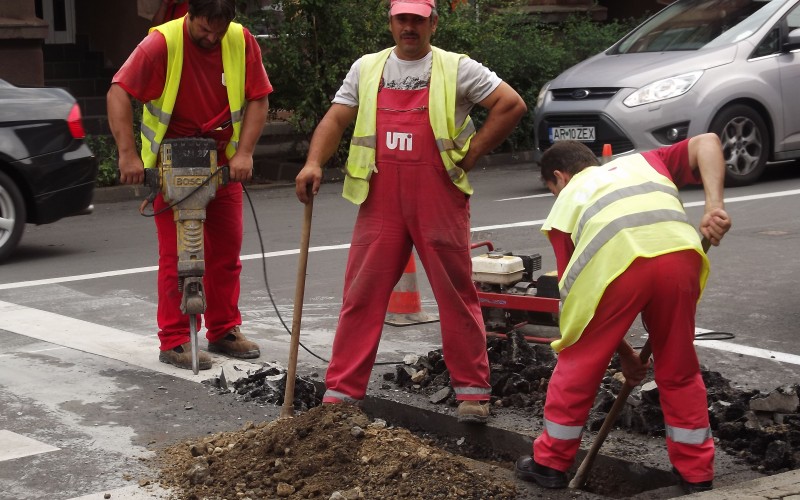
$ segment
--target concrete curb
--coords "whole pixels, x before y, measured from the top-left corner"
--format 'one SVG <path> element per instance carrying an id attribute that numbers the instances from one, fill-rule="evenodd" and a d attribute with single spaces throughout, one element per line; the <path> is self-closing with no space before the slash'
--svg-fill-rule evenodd
<path id="1" fill-rule="evenodd" d="M 248 190 L 293 186 L 296 173 L 302 165 L 297 164 L 293 167 L 287 161 L 277 161 L 267 169 L 275 175 L 266 175 L 264 166 L 258 169 L 256 181 L 246 185 Z M 108 187 L 100 187 L 94 189 L 93 203 L 98 204 L 137 200 L 142 201 L 149 193 L 149 189 L 141 185 L 120 185 Z M 476 168 L 480 168 L 498 165 L 509 165 L 525 163 L 533 163 L 533 151 L 526 150 L 512 153 L 500 153 L 485 156 L 478 161 Z M 326 172 L 325 183 L 341 182 L 342 176 L 335 172 Z M 266 158 L 254 158 L 264 165 Z"/>

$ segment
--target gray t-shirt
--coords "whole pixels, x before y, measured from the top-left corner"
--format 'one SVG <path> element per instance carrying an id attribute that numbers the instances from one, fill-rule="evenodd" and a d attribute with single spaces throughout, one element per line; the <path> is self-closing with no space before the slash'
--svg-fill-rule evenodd
<path id="1" fill-rule="evenodd" d="M 480 63 L 467 57 L 460 59 L 457 77 L 456 94 L 456 110 L 455 123 L 462 123 L 475 104 L 486 98 L 502 81 L 498 76 Z M 416 90 L 426 88 L 430 79 L 432 64 L 432 51 L 420 60 L 410 61 L 399 59 L 392 50 L 385 65 L 383 75 L 384 87 L 392 89 L 409 90 Z M 358 106 L 358 86 L 362 57 L 353 64 L 332 102 L 353 107 Z"/>

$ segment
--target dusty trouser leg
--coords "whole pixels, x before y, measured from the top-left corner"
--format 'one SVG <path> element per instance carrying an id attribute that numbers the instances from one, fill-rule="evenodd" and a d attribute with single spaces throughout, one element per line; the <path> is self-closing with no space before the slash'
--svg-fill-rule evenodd
<path id="1" fill-rule="evenodd" d="M 157 281 L 158 295 L 157 322 L 159 330 L 160 350 L 164 351 L 172 349 L 189 341 L 189 317 L 180 311 L 182 292 L 178 289 L 177 250 L 177 231 L 172 211 L 164 201 L 162 195 L 158 193 L 153 203 L 153 210 L 159 214 L 154 217 L 158 241 L 159 261 Z M 198 320 L 197 329 L 201 326 Z"/>
<path id="2" fill-rule="evenodd" d="M 410 232 L 439 308 L 443 353 L 457 400 L 489 401 L 491 391 L 485 329 L 477 294 L 471 275 L 469 210 L 467 197 L 450 180 L 441 164 L 422 163 L 401 171 L 401 190 L 405 197 L 405 213 Z"/>
<path id="3" fill-rule="evenodd" d="M 396 172 L 388 166 L 382 166 L 380 172 L 372 176 L 369 199 L 361 206 L 354 230 L 346 268 L 342 307 L 334 340 L 331 360 L 326 373 L 326 391 L 323 402 L 359 400 L 364 398 L 380 340 L 387 308 L 390 296 L 408 261 L 411 250 L 411 241 L 399 216 L 398 197 L 392 186 L 396 178 Z"/>
<path id="4" fill-rule="evenodd" d="M 535 461 L 539 464 L 561 471 L 567 471 L 572 465 L 580 444 L 581 435 L 600 383 L 611 358 L 633 322 L 648 301 L 651 294 L 649 279 L 646 271 L 648 259 L 637 259 L 626 271 L 615 279 L 606 289 L 592 319 L 577 342 L 561 351 L 558 355 L 556 367 L 549 382 L 544 409 L 545 430 L 535 441 L 533 447 Z"/>
<path id="5" fill-rule="evenodd" d="M 224 337 L 229 330 L 241 324 L 241 316 L 238 304 L 240 293 L 240 276 L 242 267 L 240 257 L 243 236 L 242 211 L 243 194 L 240 183 L 232 183 L 227 186 L 219 188 L 214 199 L 208 205 L 205 226 L 205 261 L 204 288 L 207 299 L 207 307 L 204 315 L 207 331 L 206 337 L 211 343 Z"/>
<path id="6" fill-rule="evenodd" d="M 653 351 L 655 379 L 665 420 L 667 449 L 671 462 L 685 480 L 693 483 L 713 480 L 714 473 L 714 445 L 709 424 L 707 396 L 694 346 L 696 304 L 700 293 L 700 281 L 701 257 L 697 252 L 688 250 L 665 255 L 651 260 L 659 262 L 658 274 L 654 278 L 655 286 L 653 299 L 642 314 L 649 331 Z"/>

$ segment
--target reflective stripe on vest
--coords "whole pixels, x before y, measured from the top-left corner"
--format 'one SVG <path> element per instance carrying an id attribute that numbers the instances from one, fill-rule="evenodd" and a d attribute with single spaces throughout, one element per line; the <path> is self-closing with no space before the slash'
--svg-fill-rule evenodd
<path id="1" fill-rule="evenodd" d="M 546 431 L 549 436 L 555 439 L 567 441 L 580 439 L 583 431 L 583 426 L 569 426 L 558 424 L 546 419 L 544 421 L 544 426 Z"/>
<path id="2" fill-rule="evenodd" d="M 557 352 L 577 341 L 593 316 L 607 286 L 638 257 L 650 258 L 669 253 L 685 250 L 695 250 L 703 257 L 703 266 L 700 276 L 700 290 L 704 288 L 708 272 L 708 261 L 702 249 L 697 231 L 688 222 L 676 187 L 670 180 L 653 169 L 641 155 L 632 155 L 612 161 L 601 167 L 589 167 L 574 175 L 560 193 L 542 229 L 546 234 L 552 228 L 570 234 L 576 248 L 559 283 L 562 305 L 560 319 L 561 338 L 550 344 Z"/>
<path id="3" fill-rule="evenodd" d="M 142 146 L 141 155 L 145 168 L 151 168 L 156 166 L 158 152 L 169 125 L 180 85 L 183 59 L 184 22 L 183 17 L 150 29 L 160 31 L 166 40 L 167 48 L 167 66 L 164 90 L 159 98 L 146 103 L 143 107 L 141 128 Z M 226 155 L 229 159 L 235 154 L 240 136 L 245 100 L 245 47 L 244 32 L 241 25 L 231 22 L 221 41 L 221 52 L 228 100 L 231 111 L 232 136 L 225 150 Z"/>
<path id="4" fill-rule="evenodd" d="M 450 178 L 461 191 L 469 195 L 473 192 L 465 172 L 457 165 L 467 153 L 470 141 L 476 130 L 469 115 L 458 128 L 454 122 L 457 77 L 459 60 L 466 55 L 444 51 L 432 46 L 432 57 L 431 80 L 429 84 L 429 118 L 439 152 Z M 394 46 L 380 52 L 363 56 L 360 65 L 358 114 L 345 168 L 346 176 L 342 196 L 355 204 L 361 204 L 366 199 L 369 189 L 369 180 L 373 172 L 378 172 L 375 162 L 376 152 L 377 95 L 385 64 Z"/>
<path id="5" fill-rule="evenodd" d="M 614 222 L 607 225 L 593 237 L 590 243 L 584 247 L 583 251 L 575 257 L 569 271 L 563 278 L 560 292 L 562 299 L 566 298 L 573 284 L 581 272 L 598 251 L 622 230 L 663 222 L 673 221 L 689 223 L 685 213 L 673 210 L 656 210 L 640 213 L 635 213 L 618 218 Z"/>
<path id="6" fill-rule="evenodd" d="M 666 425 L 665 426 L 667 438 L 668 438 L 674 442 L 692 445 L 700 445 L 704 443 L 709 439 L 712 438 L 712 433 L 710 427 L 694 429 L 687 429 Z"/>

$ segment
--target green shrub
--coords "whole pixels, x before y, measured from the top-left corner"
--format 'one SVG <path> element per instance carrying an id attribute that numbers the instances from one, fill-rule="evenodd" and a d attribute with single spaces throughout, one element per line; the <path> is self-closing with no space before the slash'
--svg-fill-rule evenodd
<path id="1" fill-rule="evenodd" d="M 113 137 L 101 135 L 87 135 L 85 139 L 86 143 L 97 159 L 99 166 L 98 175 L 96 181 L 96 186 L 101 187 L 106 187 L 118 184 L 118 173 L 117 150 Z"/>

